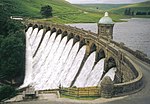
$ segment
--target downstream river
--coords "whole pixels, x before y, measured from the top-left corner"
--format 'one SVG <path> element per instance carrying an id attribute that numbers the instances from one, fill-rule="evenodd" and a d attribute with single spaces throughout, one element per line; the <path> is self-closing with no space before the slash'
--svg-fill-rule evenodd
<path id="1" fill-rule="evenodd" d="M 123 42 L 125 45 L 133 50 L 139 50 L 144 53 L 150 58 L 150 19 L 144 18 L 133 18 L 129 20 L 127 21 L 129 22 L 121 22 L 115 23 L 114 27 L 114 31 L 113 35 L 114 39 L 112 39 L 118 42 Z M 76 26 L 76 27 L 85 29 L 86 30 L 91 30 L 93 32 L 97 33 L 97 23 L 80 23 L 76 24 L 67 24 L 71 26 Z"/>

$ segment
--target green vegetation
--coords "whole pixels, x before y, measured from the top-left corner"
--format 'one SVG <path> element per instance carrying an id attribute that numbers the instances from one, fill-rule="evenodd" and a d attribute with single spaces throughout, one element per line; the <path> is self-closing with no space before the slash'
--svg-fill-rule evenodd
<path id="1" fill-rule="evenodd" d="M 76 5 L 73 5 L 69 3 L 64 0 L 2 0 L 1 3 L 1 4 L 5 4 L 10 5 L 8 9 L 10 12 L 12 16 L 22 16 L 27 18 L 34 19 L 36 21 L 57 22 L 55 23 L 78 23 L 83 22 L 81 23 L 90 22 L 98 22 L 101 17 L 103 16 L 104 12 L 95 11 L 91 11 L 87 9 L 80 7 Z M 49 18 L 43 18 L 40 12 L 41 7 L 45 5 L 50 5 L 53 9 L 53 13 L 52 11 L 53 17 Z M 117 18 L 121 15 L 119 15 L 116 17 L 115 18 L 116 14 L 112 15 L 114 14 L 111 15 L 115 17 L 113 19 L 116 21 L 121 21 Z"/>
<path id="2" fill-rule="evenodd" d="M 78 9 L 74 6 L 63 0 L 3 0 L 1 1 L 2 3 L 0 4 L 5 4 L 10 5 L 13 7 L 8 11 L 10 11 L 12 15 L 17 16 L 21 16 L 36 17 L 41 17 L 40 10 L 42 6 L 49 5 L 53 8 L 53 12 L 54 16 L 58 15 L 57 16 L 64 14 L 73 13 L 79 13 Z"/>
<path id="3" fill-rule="evenodd" d="M 15 88 L 12 87 L 8 85 L 3 85 L 5 86 L 0 86 L 0 101 L 2 101 L 4 99 L 9 98 L 15 95 L 16 95 L 16 93 Z"/>
<path id="4" fill-rule="evenodd" d="M 129 4 L 76 4 L 76 6 L 79 6 L 86 9 L 86 10 L 91 11 L 99 12 L 108 11 L 112 9 L 113 8 L 117 8 L 128 5 Z"/>
<path id="5" fill-rule="evenodd" d="M 132 15 L 132 14 L 136 14 L 138 12 L 140 13 L 141 11 L 141 14 L 144 12 L 144 13 L 146 12 L 148 14 L 150 11 L 150 1 L 147 1 L 145 2 L 133 4 L 83 4 L 77 5 L 75 6 L 80 6 L 81 8 L 85 8 L 83 9 L 93 12 L 91 11 L 96 12 L 102 12 L 107 11 L 112 14 L 113 15 L 111 15 L 115 22 L 116 21 L 117 21 L 122 18 L 130 18 L 135 17 L 144 18 L 142 17 L 146 18 L 150 17 L 150 15 L 137 15 Z M 131 12 L 132 13 L 129 15 L 123 15 L 125 14 L 125 10 L 130 8 Z"/>
<path id="6" fill-rule="evenodd" d="M 42 16 L 48 18 L 48 17 L 52 17 L 52 7 L 48 5 L 44 6 L 43 7 L 42 5 L 41 10 L 40 12 Z"/>
<path id="7" fill-rule="evenodd" d="M 142 11 L 143 12 L 148 12 L 150 9 L 150 1 L 145 2 L 141 3 L 131 4 L 87 4 L 77 5 L 73 5 L 69 3 L 64 0 L 1 0 L 0 3 L 0 5 L 7 5 L 10 7 L 6 9 L 10 12 L 10 14 L 13 16 L 22 16 L 25 18 L 29 18 L 35 21 L 51 22 L 62 23 L 62 24 L 67 23 L 77 23 L 94 22 L 98 22 L 98 21 L 103 15 L 105 11 L 109 11 L 110 14 L 114 21 L 120 21 L 121 18 L 130 18 L 134 16 L 130 16 L 124 15 L 124 13 L 125 9 L 130 8 L 134 13 Z M 43 17 L 40 12 L 41 8 L 42 7 L 46 5 L 50 5 L 48 6 L 52 7 L 53 11 L 52 10 L 53 17 L 49 18 L 43 18 Z M 150 17 L 150 16 L 135 16 L 138 17 Z"/>
<path id="8" fill-rule="evenodd" d="M 129 8 L 133 11 L 136 12 L 140 11 L 145 12 L 149 12 L 150 10 L 150 1 L 147 1 L 145 2 L 133 4 L 128 5 L 117 8 L 114 8 L 110 10 L 114 13 L 118 13 L 123 14 L 125 10 L 125 9 Z"/>
<path id="9" fill-rule="evenodd" d="M 0 82 L 5 84 L 12 85 L 18 85 L 22 83 L 23 81 L 24 72 L 25 64 L 25 43 L 24 26 L 20 21 L 16 21 L 9 18 L 10 17 L 10 13 L 9 15 L 8 12 L 6 8 L 8 8 L 8 5 L 2 5 L 4 6 L 0 6 L 0 14 L 2 14 L 2 16 L 0 16 L 0 28 L 1 26 L 0 33 Z"/>

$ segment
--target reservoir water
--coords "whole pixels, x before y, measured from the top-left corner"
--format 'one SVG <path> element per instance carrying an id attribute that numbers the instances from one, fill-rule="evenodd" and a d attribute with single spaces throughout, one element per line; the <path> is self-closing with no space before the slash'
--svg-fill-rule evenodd
<path id="1" fill-rule="evenodd" d="M 128 47 L 135 51 L 135 50 L 139 50 L 144 53 L 150 58 L 150 19 L 146 18 L 133 18 L 131 19 L 127 22 L 119 22 L 115 23 L 114 28 L 113 36 L 114 38 L 112 39 L 118 42 L 122 42 Z M 71 26 L 76 26 L 78 28 L 82 28 L 86 30 L 91 30 L 93 32 L 97 33 L 97 23 L 80 23 L 78 24 L 68 24 Z"/>

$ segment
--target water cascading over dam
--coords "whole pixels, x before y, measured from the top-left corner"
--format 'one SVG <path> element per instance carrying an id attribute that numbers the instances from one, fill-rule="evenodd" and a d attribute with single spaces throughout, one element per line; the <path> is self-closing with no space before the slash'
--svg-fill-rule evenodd
<path id="1" fill-rule="evenodd" d="M 111 68 L 105 75 L 103 75 L 104 69 L 104 62 L 105 58 L 100 59 L 95 65 L 96 53 L 96 51 L 91 52 L 88 56 L 88 57 L 85 58 L 86 52 L 86 45 L 82 45 L 82 47 L 80 47 L 80 42 L 78 41 L 75 42 L 73 38 L 69 39 L 65 35 L 63 38 L 62 34 L 56 34 L 56 32 L 51 33 L 50 29 L 45 34 L 43 29 L 29 27 L 26 33 L 26 67 L 24 83 L 21 87 L 24 87 L 31 86 L 35 88 L 35 90 L 40 90 L 57 89 L 60 87 L 58 86 L 69 87 L 74 86 L 79 87 L 83 87 L 98 86 L 103 78 L 101 77 L 104 76 L 109 76 L 113 81 L 114 79 L 116 69 L 115 67 Z"/>

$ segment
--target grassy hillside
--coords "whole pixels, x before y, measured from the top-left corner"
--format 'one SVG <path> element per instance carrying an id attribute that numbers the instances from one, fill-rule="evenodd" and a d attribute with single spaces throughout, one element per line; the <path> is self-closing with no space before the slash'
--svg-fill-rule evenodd
<path id="1" fill-rule="evenodd" d="M 40 12 L 41 7 L 45 5 L 49 5 L 52 6 L 53 10 L 53 18 L 45 19 L 41 19 L 44 21 L 49 21 L 61 23 L 69 23 L 86 22 L 97 22 L 102 15 L 100 14 L 95 13 L 91 12 L 87 12 L 86 10 L 82 9 L 79 7 L 73 5 L 69 3 L 64 0 L 1 0 L 0 3 L 2 5 L 8 5 L 11 7 L 9 8 L 8 8 L 11 14 L 11 15 L 16 16 L 20 16 L 34 18 L 42 18 Z"/>
<path id="2" fill-rule="evenodd" d="M 150 10 L 150 1 L 146 1 L 146 2 L 131 4 L 79 4 L 75 5 L 78 6 L 87 10 L 95 12 L 108 11 L 114 13 L 121 14 L 119 13 L 123 14 L 125 9 L 127 8 L 131 8 L 132 10 L 136 12 L 139 11 L 149 12 Z"/>
<path id="3" fill-rule="evenodd" d="M 102 12 L 107 11 L 112 14 L 112 17 L 114 20 L 115 21 L 121 18 L 131 18 L 134 16 L 128 16 L 126 15 L 125 17 L 124 12 L 126 8 L 131 8 L 131 11 L 134 11 L 134 13 L 139 12 L 150 12 L 150 0 L 145 2 L 140 3 L 130 4 L 79 4 L 75 6 L 78 6 L 85 9 L 86 10 L 92 12 Z M 150 18 L 150 15 L 135 15 L 134 17 L 140 18 L 138 17 L 145 18 L 147 17 Z"/>
<path id="4" fill-rule="evenodd" d="M 72 5 L 67 2 L 66 2 L 63 0 L 1 0 L 0 2 L 3 2 L 0 4 L 6 4 L 11 6 L 13 8 L 10 8 L 10 10 L 13 14 L 14 15 L 18 15 L 29 16 L 34 17 L 38 17 L 42 16 L 40 14 L 40 10 L 41 6 L 48 5 L 52 6 L 53 10 L 53 14 L 55 15 L 56 14 L 62 14 L 74 12 L 75 13 L 80 11 L 77 11 L 77 8 L 76 8 Z"/>
<path id="5" fill-rule="evenodd" d="M 36 19 L 36 21 L 56 22 L 59 23 L 78 23 L 83 22 L 81 23 L 90 22 L 98 22 L 99 20 L 103 15 L 105 11 L 109 11 L 110 14 L 114 21 L 121 21 L 118 19 L 123 18 L 127 18 L 123 15 L 122 15 L 125 8 L 132 8 L 137 9 L 138 6 L 138 10 L 140 9 L 149 10 L 149 2 L 147 3 L 143 3 L 130 5 L 124 4 L 95 4 L 77 5 L 73 5 L 69 3 L 64 0 L 0 0 L 0 6 L 7 5 L 10 7 L 8 8 L 7 8 L 12 16 L 22 16 L 27 18 Z M 51 18 L 42 18 L 40 11 L 41 7 L 45 5 L 50 5 L 53 9 L 53 17 Z"/>
<path id="6" fill-rule="evenodd" d="M 101 11 L 99 12 L 104 11 L 110 11 L 108 10 L 115 8 L 113 9 L 117 8 L 128 5 L 129 4 L 76 4 L 76 6 L 79 6 L 87 10 L 92 11 L 98 11 L 96 12 Z"/>
<path id="7" fill-rule="evenodd" d="M 113 8 L 110 10 L 114 13 L 119 13 L 123 14 L 125 9 L 127 8 L 131 8 L 131 10 L 135 12 L 140 11 L 146 12 L 150 12 L 150 1 L 146 1 L 148 2 L 145 2 L 133 4 L 128 5 L 117 8 Z"/>

